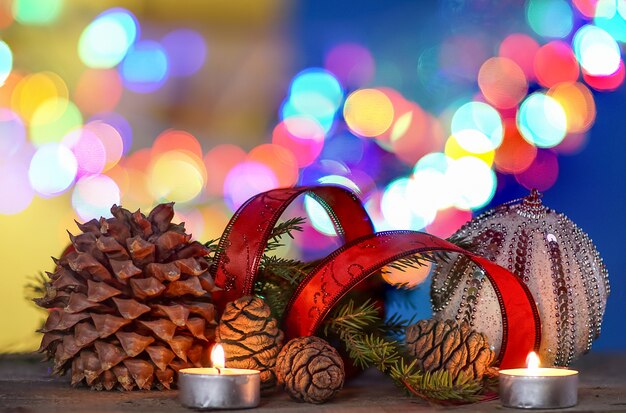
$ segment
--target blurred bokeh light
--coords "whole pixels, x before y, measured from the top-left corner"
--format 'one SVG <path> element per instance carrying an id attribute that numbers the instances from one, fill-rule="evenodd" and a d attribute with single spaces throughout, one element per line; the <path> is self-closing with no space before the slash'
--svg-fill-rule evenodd
<path id="1" fill-rule="evenodd" d="M 401 2 L 393 4 L 312 5 L 284 0 L 204 1 L 175 2 L 159 0 L 89 2 L 84 0 L 0 0 L 0 223 L 5 231 L 29 232 L 35 258 L 25 263 L 16 250 L 25 246 L 5 239 L 0 250 L 12 276 L 1 295 L 24 313 L 16 320 L 0 311 L 2 324 L 18 325 L 14 338 L 0 336 L 0 348 L 31 349 L 36 321 L 35 311 L 14 297 L 21 296 L 26 277 L 51 268 L 50 255 L 58 255 L 67 243 L 64 228 L 74 231 L 72 222 L 107 216 L 113 203 L 145 211 L 160 202 L 177 201 L 177 218 L 186 221 L 195 238 L 205 241 L 219 236 L 233 211 L 257 192 L 294 185 L 332 184 L 351 188 L 363 200 L 378 229 L 416 229 L 446 237 L 492 202 L 531 189 L 548 190 L 559 181 L 560 163 L 583 150 L 597 117 L 597 95 L 619 89 L 626 75 L 621 49 L 626 39 L 626 7 L 621 0 L 575 0 L 477 1 Z M 333 247 L 337 243 L 329 216 L 314 199 L 306 196 L 296 211 L 308 217 L 303 237 L 289 245 L 289 253 L 309 257 Z M 389 283 L 420 284 L 428 270 L 413 274 L 387 273 Z"/>
<path id="2" fill-rule="evenodd" d="M 120 63 L 138 36 L 139 29 L 137 21 L 134 15 L 127 10 L 114 8 L 103 13 L 96 17 L 84 30 L 79 38 L 78 47 L 79 57 L 86 66 L 93 68 L 111 68 Z"/>

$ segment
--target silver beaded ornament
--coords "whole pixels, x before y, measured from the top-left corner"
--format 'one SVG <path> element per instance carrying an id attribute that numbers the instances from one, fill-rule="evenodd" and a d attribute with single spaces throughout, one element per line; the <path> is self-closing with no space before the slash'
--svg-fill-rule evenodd
<path id="1" fill-rule="evenodd" d="M 472 245 L 469 249 L 508 269 L 522 279 L 533 295 L 541 317 L 542 337 L 539 354 L 543 365 L 567 366 L 577 357 L 589 351 L 593 340 L 598 337 L 610 289 L 607 270 L 590 238 L 566 216 L 544 206 L 537 191 L 533 190 L 530 195 L 519 202 L 515 201 L 497 207 L 484 213 L 465 224 L 453 237 L 466 239 Z M 453 256 L 448 261 L 438 263 L 433 273 L 431 288 L 431 300 L 436 318 L 466 321 L 475 329 L 486 334 L 497 352 L 501 347 L 502 323 L 500 307 L 494 290 L 482 271 L 463 256 Z"/>

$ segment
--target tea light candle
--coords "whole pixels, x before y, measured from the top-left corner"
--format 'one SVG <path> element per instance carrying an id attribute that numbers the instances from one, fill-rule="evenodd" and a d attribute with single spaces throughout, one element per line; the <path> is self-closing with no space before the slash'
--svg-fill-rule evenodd
<path id="1" fill-rule="evenodd" d="M 223 347 L 217 343 L 212 350 L 211 355 L 212 368 L 189 368 L 180 370 L 178 379 L 179 399 L 184 406 L 199 409 L 235 409 L 250 408 L 258 406 L 260 399 L 260 372 L 257 370 L 225 368 L 225 357 Z"/>
<path id="2" fill-rule="evenodd" d="M 562 368 L 539 368 L 539 357 L 532 351 L 527 358 L 527 368 L 500 370 L 499 375 L 499 392 L 502 405 L 508 407 L 532 409 L 551 408 L 565 408 L 577 405 L 578 371 Z"/>

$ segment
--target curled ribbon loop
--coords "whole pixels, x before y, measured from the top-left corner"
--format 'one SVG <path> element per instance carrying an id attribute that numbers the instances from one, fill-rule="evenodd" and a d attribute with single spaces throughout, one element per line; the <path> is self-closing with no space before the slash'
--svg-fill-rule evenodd
<path id="1" fill-rule="evenodd" d="M 373 226 L 362 204 L 354 194 L 344 188 L 329 186 L 319 186 L 272 190 L 258 195 L 246 202 L 235 214 L 229 223 L 220 241 L 220 252 L 216 258 L 215 283 L 223 290 L 213 296 L 218 309 L 222 309 L 227 302 L 252 293 L 260 261 L 272 230 L 280 216 L 291 202 L 302 194 L 307 193 L 315 197 L 329 213 L 336 228 L 346 244 L 327 256 L 305 279 L 298 287 L 286 310 L 284 326 L 287 338 L 314 334 L 328 314 L 345 294 L 386 265 L 398 259 L 415 254 L 439 251 L 462 253 L 484 270 L 498 297 L 503 323 L 502 344 L 498 358 L 501 368 L 518 367 L 523 366 L 528 352 L 538 349 L 541 336 L 539 315 L 531 293 L 523 282 L 512 273 L 484 258 L 462 249 L 451 243 L 428 234 L 412 231 L 396 231 L 373 233 Z"/>
<path id="2" fill-rule="evenodd" d="M 221 311 L 227 303 L 245 295 L 251 294 L 259 265 L 273 228 L 286 208 L 300 195 L 307 194 L 315 198 L 329 214 L 337 232 L 345 243 L 374 232 L 374 228 L 369 216 L 357 196 L 343 187 L 331 186 L 315 186 L 278 189 L 256 195 L 243 204 L 231 219 L 220 239 L 214 277 L 216 285 L 223 290 L 213 293 L 215 305 Z"/>
<path id="3" fill-rule="evenodd" d="M 522 281 L 510 272 L 486 259 L 462 249 L 451 243 L 431 235 L 414 231 L 390 231 L 373 234 L 351 242 L 338 249 L 327 257 L 311 271 L 297 289 L 286 310 L 285 332 L 288 339 L 300 336 L 314 334 L 325 318 L 343 296 L 359 283 L 376 273 L 384 266 L 398 259 L 415 254 L 441 251 L 462 253 L 484 270 L 497 295 L 501 310 L 503 325 L 502 345 L 498 357 L 501 368 L 524 366 L 528 353 L 539 346 L 540 338 L 540 326 L 539 315 L 530 291 Z"/>

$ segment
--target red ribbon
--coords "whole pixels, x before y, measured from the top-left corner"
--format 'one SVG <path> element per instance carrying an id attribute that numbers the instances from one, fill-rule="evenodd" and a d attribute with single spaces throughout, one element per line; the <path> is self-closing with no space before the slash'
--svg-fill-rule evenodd
<path id="1" fill-rule="evenodd" d="M 252 293 L 259 263 L 272 229 L 282 213 L 293 200 L 303 193 L 308 193 L 315 197 L 328 211 L 336 227 L 338 234 L 342 235 L 346 244 L 329 255 L 312 271 L 298 287 L 287 308 L 285 318 L 285 330 L 287 338 L 314 334 L 327 315 L 346 293 L 388 264 L 400 258 L 419 253 L 442 251 L 462 253 L 482 268 L 493 286 L 499 301 L 503 323 L 502 343 L 498 359 L 502 368 L 523 366 L 527 355 L 530 351 L 538 349 L 541 335 L 539 315 L 531 293 L 523 282 L 513 274 L 488 260 L 460 248 L 453 244 L 428 234 L 412 231 L 393 231 L 374 234 L 371 222 L 361 203 L 354 194 L 340 187 L 321 186 L 274 190 L 258 195 L 250 199 L 235 213 L 221 239 L 214 281 L 224 291 L 214 295 L 217 307 L 221 310 L 227 302 Z"/>

